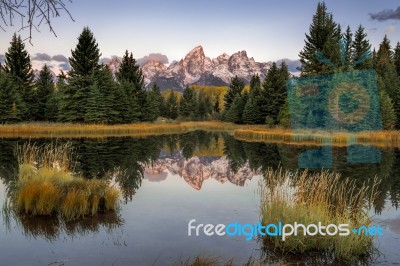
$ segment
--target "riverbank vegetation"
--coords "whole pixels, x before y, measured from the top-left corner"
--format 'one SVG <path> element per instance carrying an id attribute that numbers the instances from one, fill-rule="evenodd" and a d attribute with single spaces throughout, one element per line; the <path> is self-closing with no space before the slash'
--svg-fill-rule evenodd
<path id="1" fill-rule="evenodd" d="M 261 218 L 263 225 L 281 223 L 294 225 L 295 222 L 305 225 L 322 223 L 322 225 L 335 224 L 348 224 L 349 232 L 348 236 L 341 236 L 337 234 L 331 236 L 313 235 L 304 235 L 304 229 L 300 228 L 298 234 L 289 236 L 283 241 L 281 236 L 263 236 L 263 242 L 266 247 L 284 254 L 297 253 L 317 252 L 323 254 L 331 254 L 333 259 L 349 261 L 357 259 L 363 256 L 368 256 L 373 250 L 373 236 L 364 233 L 359 234 L 351 232 L 354 228 L 367 227 L 371 226 L 371 218 L 368 212 L 369 205 L 377 196 L 377 187 L 379 183 L 376 179 L 367 184 L 358 185 L 354 179 L 345 179 L 338 174 L 325 171 L 317 172 L 300 171 L 292 172 L 279 168 L 275 170 L 269 169 L 264 175 L 265 179 L 261 183 L 261 202 L 260 207 Z"/>
<path id="2" fill-rule="evenodd" d="M 96 215 L 100 211 L 114 211 L 118 208 L 120 190 L 111 185 L 106 179 L 86 179 L 73 172 L 74 161 L 71 147 L 68 143 L 60 146 L 54 145 L 37 146 L 27 143 L 17 148 L 17 153 L 19 164 L 19 170 L 17 179 L 9 190 L 10 196 L 10 200 L 8 208 L 18 213 L 35 216 L 46 216 L 59 215 L 68 221 L 78 219 L 83 217 Z"/>

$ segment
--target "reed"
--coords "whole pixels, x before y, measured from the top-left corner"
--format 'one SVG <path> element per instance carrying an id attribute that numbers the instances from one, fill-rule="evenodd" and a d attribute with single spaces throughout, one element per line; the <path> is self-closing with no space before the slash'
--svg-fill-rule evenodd
<path id="1" fill-rule="evenodd" d="M 58 145 L 50 144 L 43 146 L 39 146 L 28 143 L 21 146 L 16 149 L 19 162 L 19 174 L 11 192 L 11 202 L 17 213 L 22 213 L 30 215 L 60 215 L 68 221 L 78 219 L 88 215 L 94 215 L 101 211 L 112 211 L 116 210 L 118 205 L 120 191 L 116 188 L 111 186 L 107 180 L 85 179 L 72 171 L 74 164 L 72 157 L 73 151 L 70 144 Z"/>
<path id="2" fill-rule="evenodd" d="M 298 223 L 306 225 L 320 223 L 325 224 L 347 224 L 350 230 L 363 226 L 370 227 L 372 218 L 367 214 L 368 205 L 377 195 L 377 186 L 379 182 L 375 179 L 370 185 L 364 184 L 360 186 L 356 184 L 355 180 L 344 179 L 338 174 L 323 171 L 316 173 L 305 171 L 292 173 L 281 168 L 275 171 L 269 169 L 265 174 L 265 178 L 261 183 L 260 189 L 261 193 L 261 219 L 263 224 L 277 223 L 290 224 Z M 284 242 L 281 237 L 263 236 L 264 247 L 286 254 L 304 254 L 309 252 L 330 253 L 336 260 L 353 261 L 361 257 L 370 255 L 374 249 L 372 241 L 374 236 L 360 235 L 351 233 L 346 236 L 323 236 L 318 234 L 314 236 L 304 235 L 301 228 L 300 233 L 287 237 Z"/>

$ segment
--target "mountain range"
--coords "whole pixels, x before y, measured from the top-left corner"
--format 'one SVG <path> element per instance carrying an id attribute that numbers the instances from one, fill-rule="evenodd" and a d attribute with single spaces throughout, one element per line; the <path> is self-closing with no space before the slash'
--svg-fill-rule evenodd
<path id="1" fill-rule="evenodd" d="M 251 78 L 254 74 L 258 74 L 261 78 L 265 77 L 266 73 L 270 67 L 270 63 L 256 62 L 254 58 L 248 56 L 246 51 L 239 51 L 231 55 L 225 53 L 213 59 L 206 56 L 204 52 L 203 47 L 199 45 L 190 51 L 185 57 L 178 61 L 175 61 L 168 66 L 158 61 L 151 60 L 142 65 L 142 70 L 145 80 L 146 86 L 148 87 L 155 83 L 159 86 L 161 90 L 172 89 L 182 91 L 185 86 L 196 84 L 196 85 L 213 86 L 225 86 L 229 84 L 232 77 L 237 76 L 249 84 Z M 119 63 L 119 59 L 115 57 L 108 62 L 109 67 L 113 70 L 118 69 Z"/>

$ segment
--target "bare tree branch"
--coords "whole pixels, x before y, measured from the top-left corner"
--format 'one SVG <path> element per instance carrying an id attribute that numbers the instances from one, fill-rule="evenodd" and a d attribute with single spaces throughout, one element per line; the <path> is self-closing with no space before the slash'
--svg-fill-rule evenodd
<path id="1" fill-rule="evenodd" d="M 0 29 L 4 30 L 9 26 L 13 26 L 15 19 L 20 18 L 21 20 L 21 27 L 19 31 L 27 29 L 29 30 L 29 37 L 25 38 L 32 44 L 32 31 L 35 30 L 39 32 L 39 28 L 42 24 L 46 24 L 51 32 L 57 37 L 56 33 L 52 25 L 52 20 L 55 18 L 60 16 L 62 12 L 65 12 L 73 22 L 74 20 L 71 14 L 67 8 L 65 2 L 72 2 L 72 0 L 0 0 Z"/>

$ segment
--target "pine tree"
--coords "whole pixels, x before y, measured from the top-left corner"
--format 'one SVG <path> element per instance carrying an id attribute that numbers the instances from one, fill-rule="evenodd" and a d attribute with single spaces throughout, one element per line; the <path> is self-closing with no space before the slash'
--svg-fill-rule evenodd
<path id="1" fill-rule="evenodd" d="M 226 121 L 234 123 L 240 123 L 242 122 L 241 111 L 240 109 L 242 105 L 242 100 L 240 94 L 236 94 L 236 95 L 232 103 L 226 113 L 225 118 Z"/>
<path id="2" fill-rule="evenodd" d="M 98 63 L 101 55 L 99 51 L 98 45 L 92 33 L 88 27 L 85 27 L 78 38 L 78 43 L 75 49 L 71 51 L 72 55 L 69 59 L 71 66 L 71 70 L 69 73 L 68 83 L 63 90 L 60 105 L 59 119 L 62 121 L 75 122 L 84 122 L 85 120 L 86 106 L 89 101 L 94 102 L 88 98 L 94 92 L 88 93 L 93 89 L 92 86 L 94 83 L 93 77 L 101 70 L 102 66 Z"/>
<path id="3" fill-rule="evenodd" d="M 11 123 L 21 121 L 22 115 L 21 110 L 25 109 L 24 108 L 24 104 L 18 92 L 18 85 L 14 82 L 16 82 L 14 77 L 8 74 L 4 73 L 0 73 L 0 123 Z"/>
<path id="4" fill-rule="evenodd" d="M 173 90 L 171 90 L 165 101 L 165 107 L 166 117 L 172 119 L 176 119 L 178 116 L 179 110 L 179 106 L 178 99 L 176 93 L 175 94 Z"/>
<path id="5" fill-rule="evenodd" d="M 340 35 L 340 31 L 331 14 L 327 10 L 326 4 L 323 2 L 319 2 L 317 8 L 316 12 L 313 17 L 311 25 L 310 24 L 309 34 L 306 34 L 305 45 L 299 55 L 301 64 L 301 71 L 303 76 L 314 75 L 318 75 L 333 72 L 332 68 L 324 63 L 320 62 L 317 58 L 317 52 L 323 55 L 337 66 L 340 61 L 339 43 Z"/>
<path id="6" fill-rule="evenodd" d="M 209 114 L 211 114 L 212 110 L 212 103 L 210 98 L 204 91 L 200 91 L 198 94 L 197 99 L 195 97 L 195 102 L 197 102 L 197 104 L 195 106 L 195 115 L 198 119 L 202 120 L 206 119 Z"/>
<path id="7" fill-rule="evenodd" d="M 371 46 L 367 38 L 367 35 L 362 25 L 360 25 L 355 33 L 354 37 L 354 41 L 352 46 L 353 48 L 353 58 L 352 60 L 355 65 L 354 68 L 360 70 L 373 68 L 373 59 L 371 58 L 365 58 L 365 56 L 369 51 L 370 53 Z"/>
<path id="8" fill-rule="evenodd" d="M 44 65 L 40 72 L 37 80 L 35 81 L 36 91 L 35 113 L 34 114 L 35 120 L 42 121 L 46 120 L 46 109 L 47 103 L 51 97 L 54 91 L 54 80 L 53 75 L 47 65 Z"/>
<path id="9" fill-rule="evenodd" d="M 187 119 L 191 119 L 195 116 L 196 108 L 196 101 L 197 103 L 196 95 L 195 91 L 189 86 L 187 86 L 184 91 L 181 99 L 179 111 L 179 114 L 182 118 Z"/>
<path id="10" fill-rule="evenodd" d="M 30 56 L 26 50 L 25 45 L 21 39 L 21 37 L 14 34 L 10 43 L 10 46 L 5 54 L 5 65 L 4 67 L 5 71 L 15 77 L 19 78 L 22 83 L 25 87 L 30 88 L 32 85 L 34 77 L 31 63 Z"/>
<path id="11" fill-rule="evenodd" d="M 243 123 L 246 124 L 255 124 L 258 122 L 256 116 L 257 113 L 259 113 L 259 110 L 254 99 L 255 98 L 250 95 L 250 96 L 246 104 L 245 105 L 243 112 Z"/>
<path id="12" fill-rule="evenodd" d="M 149 121 L 155 121 L 161 114 L 161 108 L 163 100 L 160 92 L 160 88 L 158 87 L 156 83 L 154 83 L 150 89 L 146 94 L 146 104 L 147 102 L 146 111 L 146 120 Z"/>
<path id="13" fill-rule="evenodd" d="M 116 77 L 118 81 L 123 87 L 130 103 L 131 108 L 131 112 L 133 116 L 132 121 L 133 122 L 140 120 L 145 120 L 146 113 L 139 111 L 145 109 L 147 104 L 146 101 L 146 96 L 144 82 L 144 77 L 141 70 L 139 66 L 134 58 L 132 53 L 130 53 L 126 50 L 121 63 L 117 72 Z"/>
<path id="14" fill-rule="evenodd" d="M 84 121 L 86 123 L 100 123 L 105 121 L 106 119 L 106 115 L 105 110 L 102 105 L 101 103 L 102 99 L 102 96 L 100 92 L 99 87 L 97 82 L 96 82 L 90 86 L 88 92 L 88 99 L 85 106 Z"/>
<path id="15" fill-rule="evenodd" d="M 397 75 L 400 76 L 400 42 L 397 42 L 396 46 L 394 50 L 394 62 L 396 69 Z"/>
<path id="16" fill-rule="evenodd" d="M 285 103 L 287 97 L 286 84 L 290 74 L 289 74 L 287 66 L 285 62 L 282 62 L 280 67 L 278 68 L 274 62 L 271 67 L 271 68 L 267 74 L 263 84 L 263 91 L 264 97 L 267 101 L 266 105 L 260 107 L 262 108 L 261 112 L 264 118 L 268 117 L 274 121 L 274 124 L 277 124 L 279 119 L 278 120 L 279 113 L 282 107 Z"/>
<path id="17" fill-rule="evenodd" d="M 350 27 L 349 25 L 346 29 L 346 31 L 344 34 L 343 38 L 345 42 L 345 47 L 344 52 L 345 52 L 343 60 L 345 70 L 351 69 L 350 68 L 352 64 L 352 60 L 354 56 L 353 53 L 354 53 L 353 44 L 353 38 L 352 40 L 353 35 L 351 31 Z"/>
<path id="18" fill-rule="evenodd" d="M 72 55 L 69 60 L 71 66 L 71 70 L 68 74 L 72 77 L 91 77 L 94 73 L 100 69 L 99 61 L 101 54 L 97 43 L 92 31 L 88 27 L 84 27 L 83 31 L 78 38 L 78 43 L 75 50 L 71 50 Z"/>
<path id="19" fill-rule="evenodd" d="M 32 111 L 30 107 L 35 104 L 35 97 L 34 92 L 32 88 L 34 76 L 31 64 L 30 56 L 26 50 L 25 45 L 21 39 L 21 37 L 14 34 L 10 43 L 10 46 L 5 54 L 5 60 L 4 71 L 12 76 L 15 80 L 14 84 L 18 92 L 23 103 L 19 108 L 24 108 L 18 110 L 23 120 L 33 120 Z"/>
<path id="20" fill-rule="evenodd" d="M 393 104 L 389 96 L 385 91 L 386 90 L 381 90 L 380 93 L 380 105 L 381 109 L 382 123 L 383 129 L 388 130 L 392 130 L 395 128 L 396 122 L 396 115 Z"/>
<path id="21" fill-rule="evenodd" d="M 46 104 L 45 111 L 45 119 L 43 120 L 54 122 L 56 122 L 58 118 L 59 110 L 61 95 L 59 89 L 55 89 L 52 93 Z"/>
<path id="22" fill-rule="evenodd" d="M 385 91 L 389 96 L 393 104 L 396 115 L 396 129 L 400 129 L 400 81 L 397 74 L 395 65 L 392 57 L 393 53 L 391 50 L 390 42 L 386 35 L 380 45 L 376 58 L 376 70 L 378 74 L 378 88 Z"/>
<path id="23" fill-rule="evenodd" d="M 245 85 L 244 81 L 236 76 L 235 76 L 231 81 L 229 85 L 227 93 L 224 96 L 224 108 L 226 111 L 229 110 L 232 103 L 237 94 L 241 95 L 241 93 Z"/>

